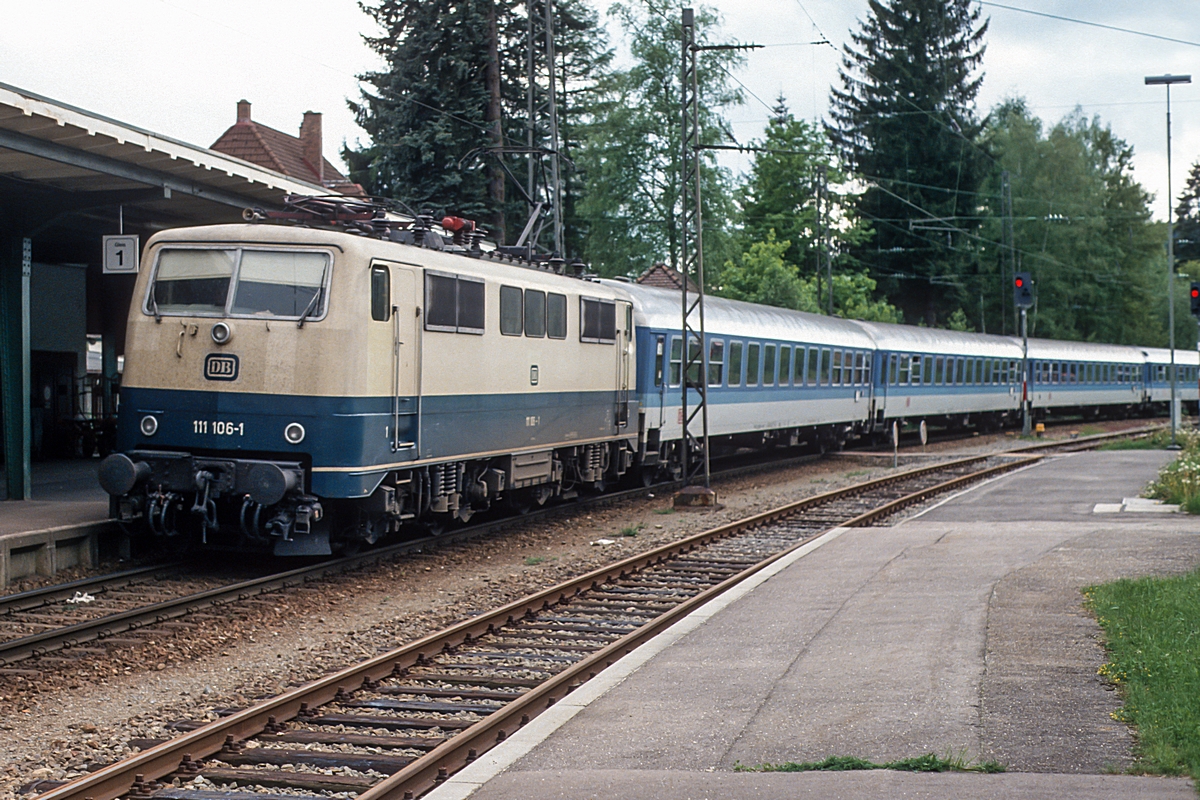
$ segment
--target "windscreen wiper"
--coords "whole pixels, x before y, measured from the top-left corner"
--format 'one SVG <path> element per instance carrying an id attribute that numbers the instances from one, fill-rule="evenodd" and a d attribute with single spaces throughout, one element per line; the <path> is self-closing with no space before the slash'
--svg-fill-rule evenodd
<path id="1" fill-rule="evenodd" d="M 308 315 L 311 313 L 319 298 L 323 290 L 323 285 L 316 291 L 298 320 L 298 328 L 302 328 Z"/>

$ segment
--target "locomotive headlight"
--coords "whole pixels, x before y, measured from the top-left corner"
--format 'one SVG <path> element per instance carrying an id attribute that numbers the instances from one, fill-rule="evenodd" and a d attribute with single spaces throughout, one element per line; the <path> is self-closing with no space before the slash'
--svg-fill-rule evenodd
<path id="1" fill-rule="evenodd" d="M 211 337 L 216 344 L 222 345 L 228 342 L 232 336 L 232 331 L 226 322 L 219 322 L 213 325 L 211 332 Z"/>
<path id="2" fill-rule="evenodd" d="M 146 415 L 140 420 L 139 427 L 142 435 L 146 437 L 151 437 L 158 431 L 158 420 L 152 415 Z"/>
<path id="3" fill-rule="evenodd" d="M 284 434 L 285 439 L 291 444 L 295 445 L 299 444 L 304 440 L 306 433 L 305 428 L 299 423 L 294 422 L 289 424 L 285 427 Z"/>

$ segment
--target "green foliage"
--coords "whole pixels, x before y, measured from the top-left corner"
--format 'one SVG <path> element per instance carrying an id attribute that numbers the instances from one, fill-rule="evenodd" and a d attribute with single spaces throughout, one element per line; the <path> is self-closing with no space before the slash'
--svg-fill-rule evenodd
<path id="1" fill-rule="evenodd" d="M 846 47 L 841 70 L 842 88 L 832 90 L 830 139 L 868 186 L 856 202 L 857 213 L 875 228 L 874 241 L 853 250 L 908 319 L 935 326 L 964 300 L 960 276 L 973 271 L 977 239 L 972 234 L 978 225 L 975 196 L 986 166 L 987 155 L 973 143 L 979 127 L 973 107 L 982 79 L 975 73 L 982 59 L 987 22 L 980 24 L 980 8 L 970 0 L 870 0 L 868 15 Z"/>
<path id="2" fill-rule="evenodd" d="M 580 143 L 574 160 L 583 176 L 584 192 L 576 207 L 580 223 L 586 227 L 584 255 L 600 275 L 636 275 L 660 261 L 677 268 L 680 262 L 679 238 L 681 118 L 679 90 L 681 25 L 677 10 L 665 15 L 646 0 L 632 0 L 612 6 L 609 13 L 623 29 L 634 65 L 600 76 L 591 121 L 579 129 Z M 705 51 L 700 54 L 698 71 L 702 141 L 708 145 L 724 141 L 726 125 L 719 110 L 741 102 L 741 92 L 730 88 L 729 71 L 743 60 L 733 51 Z M 732 176 L 717 166 L 711 151 L 703 157 L 702 179 L 704 207 L 706 258 L 718 264 L 728 258 L 726 233 L 732 213 Z M 695 14 L 698 45 L 721 40 L 719 21 L 711 9 L 700 7 Z"/>
<path id="3" fill-rule="evenodd" d="M 896 760 L 880 764 L 852 756 L 830 756 L 819 762 L 787 762 L 779 764 L 761 764 L 753 767 L 739 764 L 735 765 L 735 771 L 746 772 L 797 772 L 820 771 L 849 771 L 885 769 L 915 772 L 968 772 L 997 773 L 1005 771 L 1005 767 L 994 760 L 976 763 L 966 758 L 964 754 L 949 754 L 944 757 L 929 753 L 921 756 Z"/>
<path id="4" fill-rule="evenodd" d="M 1087 603 L 1104 632 L 1110 660 L 1098 671 L 1121 689 L 1125 704 L 1113 717 L 1136 726 L 1137 771 L 1169 775 L 1188 774 L 1200 780 L 1200 570 L 1179 577 L 1126 579 L 1084 590 Z"/>
<path id="5" fill-rule="evenodd" d="M 636 525 L 624 527 L 620 532 L 620 536 L 625 537 L 635 537 L 639 535 L 644 526 L 640 523 Z"/>
<path id="6" fill-rule="evenodd" d="M 1149 195 L 1132 178 L 1132 149 L 1096 118 L 1087 118 L 1076 111 L 1049 129 L 1016 98 L 992 111 L 982 139 L 997 159 L 983 189 L 989 213 L 982 232 L 984 239 L 1002 241 L 1001 173 L 1007 171 L 1010 180 L 1018 269 L 1032 272 L 1036 287 L 1037 304 L 1029 313 L 1029 335 L 1060 339 L 1166 346 L 1164 229 L 1150 220 Z M 992 245 L 982 253 L 979 292 L 987 299 L 987 331 L 1018 333 L 1013 316 L 1007 251 Z M 1194 342 L 1194 334 L 1177 340 Z M 1177 298 L 1182 308 L 1185 292 Z"/>
<path id="7" fill-rule="evenodd" d="M 783 259 L 791 243 L 777 240 L 773 230 L 768 230 L 765 241 L 754 242 L 738 261 L 727 261 L 721 273 L 722 284 L 712 292 L 723 297 L 813 313 L 822 313 L 823 294 L 819 295 L 819 276 L 800 277 L 798 268 Z M 838 272 L 833 277 L 834 308 L 836 316 L 853 319 L 886 322 L 900 322 L 900 312 L 884 300 L 874 300 L 875 281 L 863 272 Z"/>
<path id="8" fill-rule="evenodd" d="M 1193 429 L 1182 428 L 1177 430 L 1176 441 L 1182 448 L 1177 459 L 1163 467 L 1156 481 L 1150 485 L 1146 494 L 1150 497 L 1161 499 L 1169 503 L 1180 505 L 1182 510 L 1194 514 L 1200 513 L 1200 433 Z"/>
<path id="9" fill-rule="evenodd" d="M 973 332 L 974 328 L 970 324 L 966 315 L 962 308 L 958 308 L 951 314 L 946 323 L 946 328 L 949 330 L 963 332 Z"/>

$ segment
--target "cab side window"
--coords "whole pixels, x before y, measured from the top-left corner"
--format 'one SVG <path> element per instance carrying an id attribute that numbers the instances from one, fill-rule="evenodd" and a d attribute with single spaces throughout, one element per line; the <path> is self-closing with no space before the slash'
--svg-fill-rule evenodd
<path id="1" fill-rule="evenodd" d="M 371 315 L 373 320 L 387 322 L 390 318 L 391 307 L 390 302 L 390 270 L 384 266 L 373 266 L 371 270 L 370 282 L 371 294 Z"/>

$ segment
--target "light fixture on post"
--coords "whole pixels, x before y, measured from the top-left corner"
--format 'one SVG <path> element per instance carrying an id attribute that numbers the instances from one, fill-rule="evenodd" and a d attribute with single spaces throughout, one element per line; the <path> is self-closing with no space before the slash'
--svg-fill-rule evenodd
<path id="1" fill-rule="evenodd" d="M 1172 85 L 1191 83 L 1191 75 L 1166 75 L 1157 76 L 1145 76 L 1145 85 L 1165 85 L 1167 93 L 1166 121 L 1167 141 L 1167 189 L 1168 211 L 1167 254 L 1169 343 L 1170 353 L 1170 405 L 1169 409 L 1171 438 L 1170 449 L 1179 449 L 1176 440 L 1176 431 L 1178 419 L 1177 406 L 1174 315 L 1174 266 L 1173 227 L 1173 204 L 1174 200 L 1171 187 L 1171 144 L 1170 89 Z"/>

